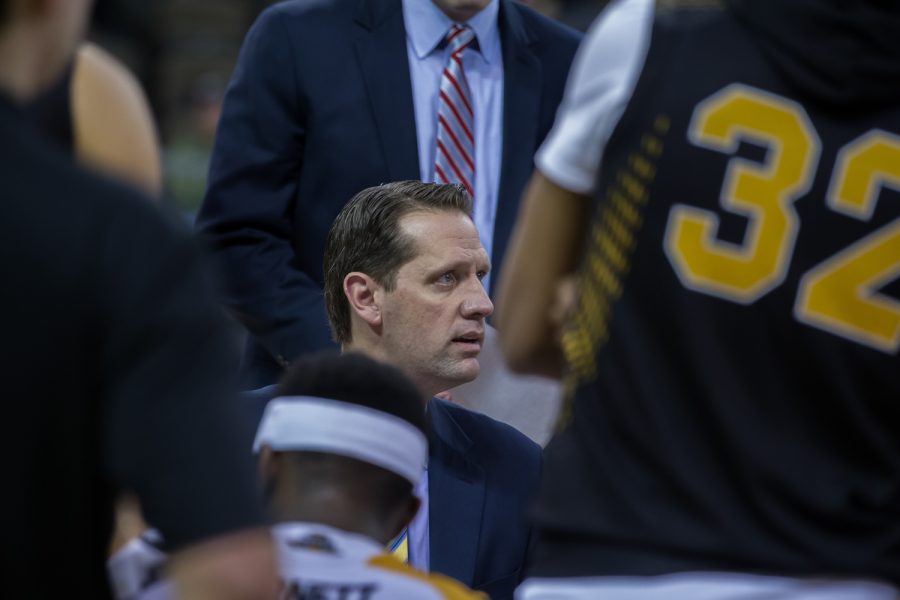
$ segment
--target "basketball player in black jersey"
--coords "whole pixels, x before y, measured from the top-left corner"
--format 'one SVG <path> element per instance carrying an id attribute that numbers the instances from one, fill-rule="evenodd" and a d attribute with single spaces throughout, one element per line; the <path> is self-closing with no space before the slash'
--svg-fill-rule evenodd
<path id="1" fill-rule="evenodd" d="M 508 359 L 519 370 L 551 372 L 564 363 L 568 407 L 547 453 L 542 491 L 535 515 L 540 534 L 532 577 L 519 592 L 521 598 L 896 598 L 900 577 L 900 161 L 900 6 L 876 0 L 742 0 L 686 3 L 621 0 L 611 5 L 580 51 L 556 128 L 540 152 L 503 279 L 497 319 Z M 574 272 L 577 283 L 574 305 L 559 339 L 547 312 L 562 281 Z"/>

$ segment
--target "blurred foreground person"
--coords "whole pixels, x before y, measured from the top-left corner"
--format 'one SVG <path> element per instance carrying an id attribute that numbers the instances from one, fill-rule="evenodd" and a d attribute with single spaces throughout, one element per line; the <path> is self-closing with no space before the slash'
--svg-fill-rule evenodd
<path id="1" fill-rule="evenodd" d="M 386 184 L 361 191 L 345 205 L 330 230 L 325 249 L 325 301 L 334 335 L 345 351 L 359 352 L 399 368 L 420 390 L 420 408 L 427 413 L 429 440 L 429 465 L 416 490 L 424 505 L 410 526 L 403 546 L 413 567 L 446 574 L 497 600 L 511 598 L 522 574 L 531 535 L 524 514 L 533 499 L 541 471 L 541 449 L 513 427 L 435 397 L 439 393 L 476 378 L 480 371 L 479 357 L 484 339 L 485 321 L 494 308 L 481 281 L 490 270 L 490 262 L 471 217 L 471 199 L 462 186 L 409 181 Z"/>
<path id="2" fill-rule="evenodd" d="M 76 168 L 67 157 L 34 136 L 19 108 L 51 85 L 80 39 L 90 2 L 83 0 L 7 0 L 0 2 L 0 183 L 3 199 L 0 227 L 0 260 L 4 283 L 0 319 L 5 340 L 0 355 L 0 385 L 6 398 L 2 437 L 4 443 L 3 560 L 6 586 L 25 598 L 109 597 L 104 561 L 112 523 L 112 501 L 120 491 L 134 491 L 147 515 L 175 551 L 170 572 L 184 598 L 265 598 L 274 593 L 274 566 L 268 536 L 250 528 L 261 524 L 261 506 L 254 487 L 252 462 L 234 442 L 238 431 L 236 408 L 225 396 L 228 342 L 210 290 L 188 238 L 176 233 L 142 197 Z"/>
<path id="3" fill-rule="evenodd" d="M 802 0 L 655 3 L 650 0 L 624 0 L 613 4 L 581 48 L 558 122 L 540 153 L 502 286 L 498 329 L 513 368 L 549 372 L 561 365 L 549 311 L 561 283 L 580 264 L 574 308 L 562 337 L 571 407 L 564 431 L 549 445 L 536 517 L 539 534 L 535 563 L 520 598 L 695 599 L 895 599 L 900 581 L 900 286 L 900 39 L 900 4 L 880 1 Z"/>
<path id="4" fill-rule="evenodd" d="M 339 356 L 319 356 L 299 360 L 280 384 L 278 396 L 267 404 L 253 449 L 260 453 L 260 465 L 276 523 L 273 531 L 280 559 L 284 598 L 340 598 L 344 600 L 459 600 L 487 598 L 444 576 L 422 573 L 387 552 L 386 545 L 404 529 L 420 506 L 412 490 L 423 472 L 427 458 L 426 424 L 418 391 L 399 371 L 356 353 Z"/>
<path id="5" fill-rule="evenodd" d="M 152 197 L 159 198 L 163 186 L 160 152 L 156 128 L 147 99 L 137 80 L 123 64 L 97 45 L 84 41 L 54 84 L 24 105 L 24 112 L 40 131 L 77 159 L 79 163 L 107 174 L 139 188 Z M 138 538 L 146 528 L 137 501 L 129 494 L 117 501 L 115 526 L 110 546 L 111 554 Z"/>

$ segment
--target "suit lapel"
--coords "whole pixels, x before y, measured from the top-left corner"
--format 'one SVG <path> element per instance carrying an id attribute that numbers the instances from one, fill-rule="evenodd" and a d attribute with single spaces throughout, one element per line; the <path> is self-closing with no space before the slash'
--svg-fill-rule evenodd
<path id="1" fill-rule="evenodd" d="M 387 165 L 389 180 L 420 180 L 414 111 L 401 0 L 361 0 L 354 20 L 364 31 L 356 40 L 355 49 L 368 94 L 372 114 L 376 124 L 381 145 L 380 151 Z"/>
<path id="2" fill-rule="evenodd" d="M 483 468 L 469 451 L 472 443 L 441 401 L 431 400 L 428 412 L 430 426 L 429 497 L 430 568 L 470 585 L 474 583 L 476 556 L 477 558 L 485 491 L 485 476 Z"/>
<path id="3" fill-rule="evenodd" d="M 510 0 L 501 0 L 499 24 L 503 56 L 504 77 L 503 144 L 499 193 L 493 240 L 493 252 L 492 263 L 496 266 L 491 278 L 492 285 L 499 281 L 499 271 L 513 225 L 517 216 L 520 197 L 524 185 L 533 171 L 533 156 L 536 149 L 543 77 L 541 64 L 532 47 L 536 41 L 532 33 L 528 31 L 518 10 Z"/>

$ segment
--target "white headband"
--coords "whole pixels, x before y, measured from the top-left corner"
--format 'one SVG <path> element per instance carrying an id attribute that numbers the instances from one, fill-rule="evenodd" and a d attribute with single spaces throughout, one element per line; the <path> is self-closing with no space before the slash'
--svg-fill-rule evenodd
<path id="1" fill-rule="evenodd" d="M 364 406 L 322 398 L 303 396 L 276 397 L 267 404 L 254 441 L 254 451 L 258 452 L 261 446 L 266 445 L 277 451 L 318 451 L 350 457 L 382 467 L 403 477 L 416 485 L 422 474 L 427 460 L 427 442 L 423 433 L 410 423 L 398 417 Z"/>

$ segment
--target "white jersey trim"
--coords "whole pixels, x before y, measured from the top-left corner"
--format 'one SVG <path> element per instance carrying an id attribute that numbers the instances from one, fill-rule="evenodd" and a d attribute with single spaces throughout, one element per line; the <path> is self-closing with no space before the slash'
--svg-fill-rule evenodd
<path id="1" fill-rule="evenodd" d="M 655 0 L 614 0 L 590 28 L 576 55 L 554 126 L 535 158 L 538 170 L 555 184 L 575 193 L 589 195 L 594 192 L 596 177 L 605 146 L 618 123 L 633 92 L 644 65 L 650 44 L 655 4 Z"/>
<path id="2" fill-rule="evenodd" d="M 593 577 L 558 579 L 529 578 L 516 591 L 516 600 L 592 600 L 599 597 L 608 600 L 666 600 L 686 598 L 694 600 L 803 600 L 896 600 L 898 590 L 887 584 L 873 581 L 818 578 L 798 578 L 767 576 L 726 572 L 687 572 L 668 575 L 641 577 Z"/>
<path id="3" fill-rule="evenodd" d="M 278 549 L 281 575 L 289 595 L 291 588 L 323 598 L 339 597 L 356 600 L 444 600 L 444 595 L 430 583 L 399 570 L 395 571 L 385 569 L 372 562 L 386 555 L 386 550 L 374 539 L 320 524 L 299 522 L 277 524 L 272 530 Z"/>

